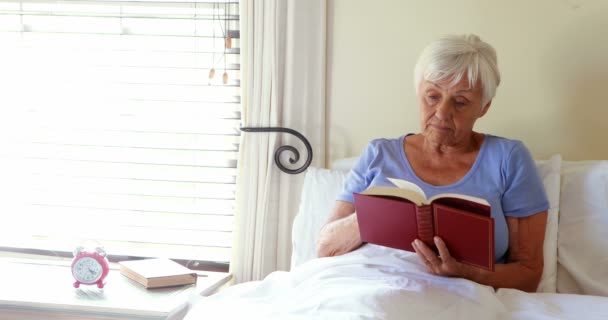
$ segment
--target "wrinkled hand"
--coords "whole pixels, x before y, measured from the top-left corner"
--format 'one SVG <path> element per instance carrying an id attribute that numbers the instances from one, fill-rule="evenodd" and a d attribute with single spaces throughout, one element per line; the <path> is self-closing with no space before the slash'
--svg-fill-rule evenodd
<path id="1" fill-rule="evenodd" d="M 420 240 L 416 239 L 412 244 L 413 247 L 418 255 L 429 269 L 432 274 L 451 277 L 456 276 L 462 276 L 462 264 L 451 256 L 447 247 L 441 238 L 437 237 L 434 237 L 434 242 L 439 252 L 439 256 L 425 244 Z"/>
<path id="2" fill-rule="evenodd" d="M 353 214 L 341 219 L 336 220 L 322 227 L 317 242 L 317 256 L 319 257 L 338 256 L 349 252 L 359 247 L 362 243 L 360 237 L 359 227 L 356 214 Z"/>

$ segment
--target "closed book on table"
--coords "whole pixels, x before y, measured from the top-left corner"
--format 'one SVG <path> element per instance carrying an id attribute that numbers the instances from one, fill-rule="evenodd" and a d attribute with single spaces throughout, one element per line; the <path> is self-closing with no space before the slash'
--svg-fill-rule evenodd
<path id="1" fill-rule="evenodd" d="M 198 277 L 196 273 L 180 264 L 169 259 L 161 258 L 156 259 L 149 259 L 125 261 L 119 262 L 121 274 L 139 283 L 147 288 L 153 288 L 192 284 L 196 283 Z"/>
<path id="2" fill-rule="evenodd" d="M 438 252 L 433 240 L 434 235 L 440 237 L 445 243 L 452 257 L 461 262 L 494 272 L 494 220 L 491 216 L 491 209 L 489 203 L 483 199 L 461 194 L 441 194 L 427 199 L 422 190 L 417 186 L 407 181 L 395 179 L 390 179 L 397 187 L 372 187 L 360 193 L 354 194 L 356 212 L 359 225 L 361 241 L 413 252 L 412 241 L 419 239 L 432 249 Z"/>

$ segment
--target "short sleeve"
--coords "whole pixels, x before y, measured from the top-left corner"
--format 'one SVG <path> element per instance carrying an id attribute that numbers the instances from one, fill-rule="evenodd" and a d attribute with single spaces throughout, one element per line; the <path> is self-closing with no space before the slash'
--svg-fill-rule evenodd
<path id="1" fill-rule="evenodd" d="M 505 191 L 502 197 L 502 205 L 505 216 L 516 217 L 525 217 L 548 210 L 549 204 L 540 175 L 537 171 L 535 163 L 526 147 L 519 140 L 514 146 L 507 158 L 503 172 L 506 182 Z"/>
<path id="2" fill-rule="evenodd" d="M 340 200 L 353 203 L 354 201 L 353 193 L 358 193 L 368 188 L 368 187 L 371 182 L 369 175 L 369 171 L 370 165 L 375 157 L 376 152 L 373 143 L 369 143 L 364 150 L 356 163 L 350 172 L 345 182 L 343 191 L 338 195 L 337 200 Z"/>

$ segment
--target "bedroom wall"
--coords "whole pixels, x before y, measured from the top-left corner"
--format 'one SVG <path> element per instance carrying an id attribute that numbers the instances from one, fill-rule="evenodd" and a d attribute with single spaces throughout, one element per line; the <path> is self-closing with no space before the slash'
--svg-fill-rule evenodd
<path id="1" fill-rule="evenodd" d="M 565 160 L 608 159 L 608 134 L 605 125 L 608 120 L 608 0 L 512 0 L 508 1 L 486 0 L 439 0 L 417 1 L 389 0 L 374 1 L 352 0 L 328 0 L 327 86 L 328 130 L 327 152 L 329 161 L 359 154 L 369 140 L 378 137 L 396 137 L 405 132 L 419 131 L 418 114 L 412 77 L 413 68 L 419 53 L 429 41 L 447 33 L 476 33 L 496 48 L 503 80 L 488 114 L 477 122 L 476 130 L 523 140 L 537 159 L 545 159 L 555 153 L 561 153 Z"/>

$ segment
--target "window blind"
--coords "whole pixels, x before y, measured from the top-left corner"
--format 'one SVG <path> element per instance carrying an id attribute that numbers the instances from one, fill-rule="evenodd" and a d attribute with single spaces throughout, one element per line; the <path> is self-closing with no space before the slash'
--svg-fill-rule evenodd
<path id="1" fill-rule="evenodd" d="M 0 96 L 1 119 L 0 124 L 0 191 L 5 197 L 4 204 L 0 203 L 1 225 L 0 246 L 70 252 L 79 243 L 92 239 L 101 243 L 109 254 L 125 256 L 164 257 L 201 261 L 230 262 L 240 116 L 239 1 L 0 1 L 0 85 L 4 91 Z"/>

